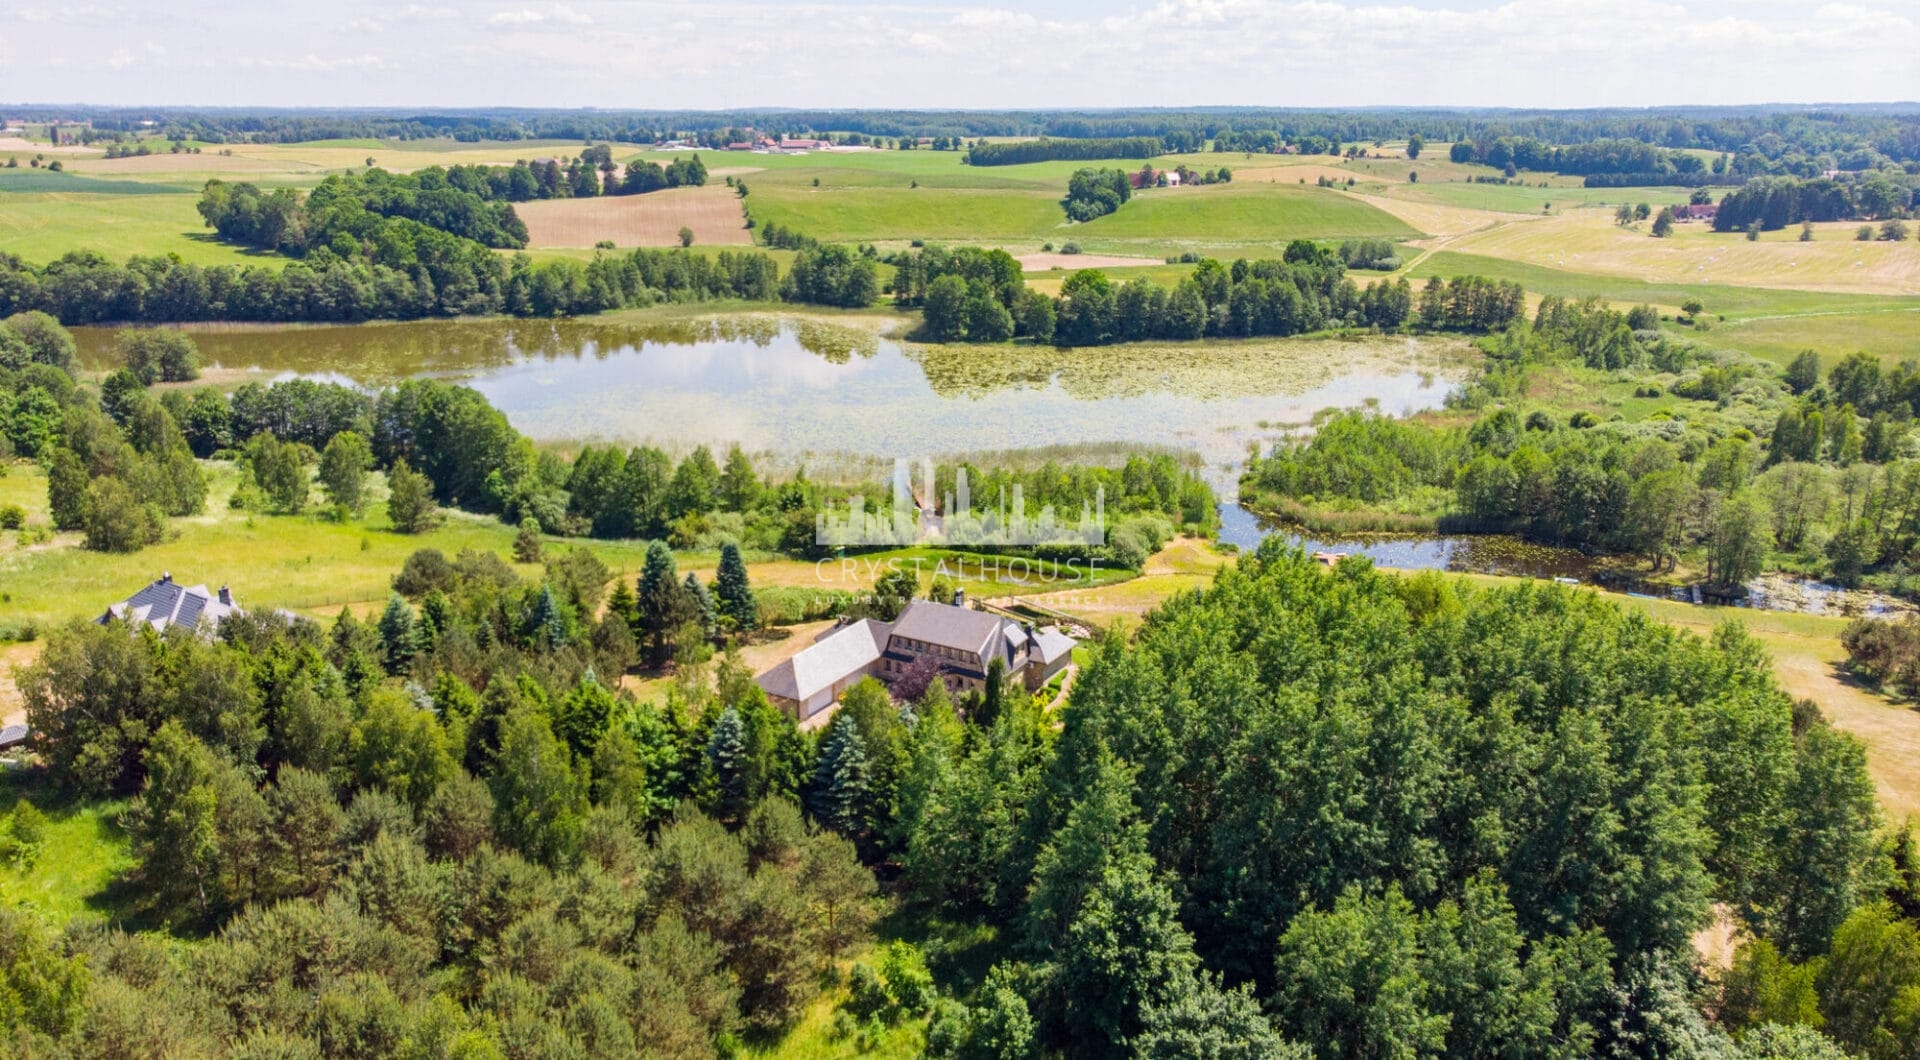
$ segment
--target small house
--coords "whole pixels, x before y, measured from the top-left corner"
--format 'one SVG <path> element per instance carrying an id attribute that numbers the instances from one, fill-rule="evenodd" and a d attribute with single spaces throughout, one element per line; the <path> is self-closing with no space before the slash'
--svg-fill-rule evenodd
<path id="1" fill-rule="evenodd" d="M 102 625 L 117 621 L 146 624 L 161 633 L 177 625 L 209 634 L 230 616 L 244 614 L 226 585 L 210 592 L 206 585 L 184 586 L 177 584 L 169 572 L 123 601 L 111 604 L 95 622 Z"/>

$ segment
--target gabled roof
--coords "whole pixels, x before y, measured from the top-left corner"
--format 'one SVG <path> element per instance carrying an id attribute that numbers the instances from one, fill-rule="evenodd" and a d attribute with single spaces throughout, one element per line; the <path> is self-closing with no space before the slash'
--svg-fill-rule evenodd
<path id="1" fill-rule="evenodd" d="M 117 619 L 148 624 L 158 631 L 177 625 L 192 629 L 204 622 L 213 627 L 234 613 L 243 613 L 224 587 L 216 595 L 204 585 L 182 586 L 165 573 L 162 578 L 139 590 L 125 601 L 110 605 L 100 620 L 101 624 Z"/>
<path id="2" fill-rule="evenodd" d="M 831 631 L 811 645 L 757 677 L 756 682 L 771 696 L 802 702 L 854 674 L 864 670 L 878 660 L 887 638 L 888 625 L 868 618 Z"/>
<path id="3" fill-rule="evenodd" d="M 1055 626 L 1045 626 L 1032 633 L 1033 652 L 1043 664 L 1050 665 L 1062 657 L 1071 653 L 1077 642 L 1073 637 L 1067 635 Z"/>
<path id="4" fill-rule="evenodd" d="M 1008 629 L 1018 633 L 1018 627 L 1004 619 L 988 613 L 926 600 L 916 600 L 909 604 L 893 626 L 892 633 L 897 636 L 925 642 L 988 658 L 994 653 L 992 641 L 997 635 L 1010 637 Z"/>

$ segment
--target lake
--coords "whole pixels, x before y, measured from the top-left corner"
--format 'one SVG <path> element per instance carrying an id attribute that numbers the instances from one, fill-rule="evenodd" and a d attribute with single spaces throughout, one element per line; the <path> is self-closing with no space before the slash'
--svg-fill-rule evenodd
<path id="1" fill-rule="evenodd" d="M 1152 344 L 1073 350 L 1023 346 L 933 346 L 899 342 L 864 330 L 816 321 L 750 316 L 717 320 L 621 322 L 607 320 L 423 322 L 349 327 L 195 328 L 208 380 L 226 386 L 298 375 L 379 386 L 421 376 L 461 381 L 483 393 L 517 428 L 539 441 L 651 441 L 679 451 L 695 444 L 730 445 L 790 459 L 826 454 L 890 458 L 1115 443 L 1196 450 L 1222 485 L 1230 485 L 1250 445 L 1327 408 L 1370 405 L 1396 417 L 1441 405 L 1463 375 L 1470 348 L 1458 339 L 1253 340 L 1186 347 Z M 82 366 L 96 371 L 115 367 L 109 330 L 76 330 Z"/>

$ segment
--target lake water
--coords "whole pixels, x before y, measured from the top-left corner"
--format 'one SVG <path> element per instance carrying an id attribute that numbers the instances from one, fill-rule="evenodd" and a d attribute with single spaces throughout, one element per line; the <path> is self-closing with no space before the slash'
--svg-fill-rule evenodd
<path id="1" fill-rule="evenodd" d="M 1194 449 L 1226 485 L 1251 444 L 1326 408 L 1371 404 L 1394 416 L 1441 405 L 1461 375 L 1466 347 L 1459 340 L 1385 340 L 1228 343 L 1198 348 L 1132 346 L 1070 351 L 1023 346 L 947 347 L 903 343 L 835 325 L 752 317 L 720 321 L 626 324 L 597 321 L 464 321 L 315 328 L 214 328 L 195 331 L 209 379 L 224 385 L 296 374 L 379 386 L 414 377 L 457 379 L 480 391 L 522 431 L 538 440 L 654 441 L 679 450 L 700 442 L 780 455 L 847 454 L 886 459 L 1107 443 Z M 84 367 L 113 368 L 110 332 L 77 329 Z"/>

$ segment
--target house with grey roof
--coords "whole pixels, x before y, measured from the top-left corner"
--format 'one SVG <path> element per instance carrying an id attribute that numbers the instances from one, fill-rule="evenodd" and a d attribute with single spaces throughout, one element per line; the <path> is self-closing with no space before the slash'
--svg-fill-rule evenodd
<path id="1" fill-rule="evenodd" d="M 103 625 L 116 621 L 144 624 L 160 632 L 176 626 L 211 634 L 228 617 L 245 613 L 236 603 L 228 587 L 222 586 L 216 591 L 210 591 L 206 585 L 182 586 L 168 572 L 124 601 L 110 605 L 96 621 Z"/>
<path id="2" fill-rule="evenodd" d="M 755 678 L 772 702 L 791 713 L 804 728 L 822 724 L 831 716 L 831 709 L 848 688 L 870 675 L 890 683 L 927 658 L 933 658 L 939 676 L 953 692 L 984 689 L 988 668 L 999 660 L 1008 679 L 1022 683 L 1029 690 L 1037 690 L 1069 664 L 1076 639 L 1051 626 L 1035 629 L 1004 617 L 964 607 L 964 597 L 957 594 L 954 605 L 927 600 L 913 600 L 892 624 L 869 619 L 843 624 L 823 633 L 813 644 Z"/>

